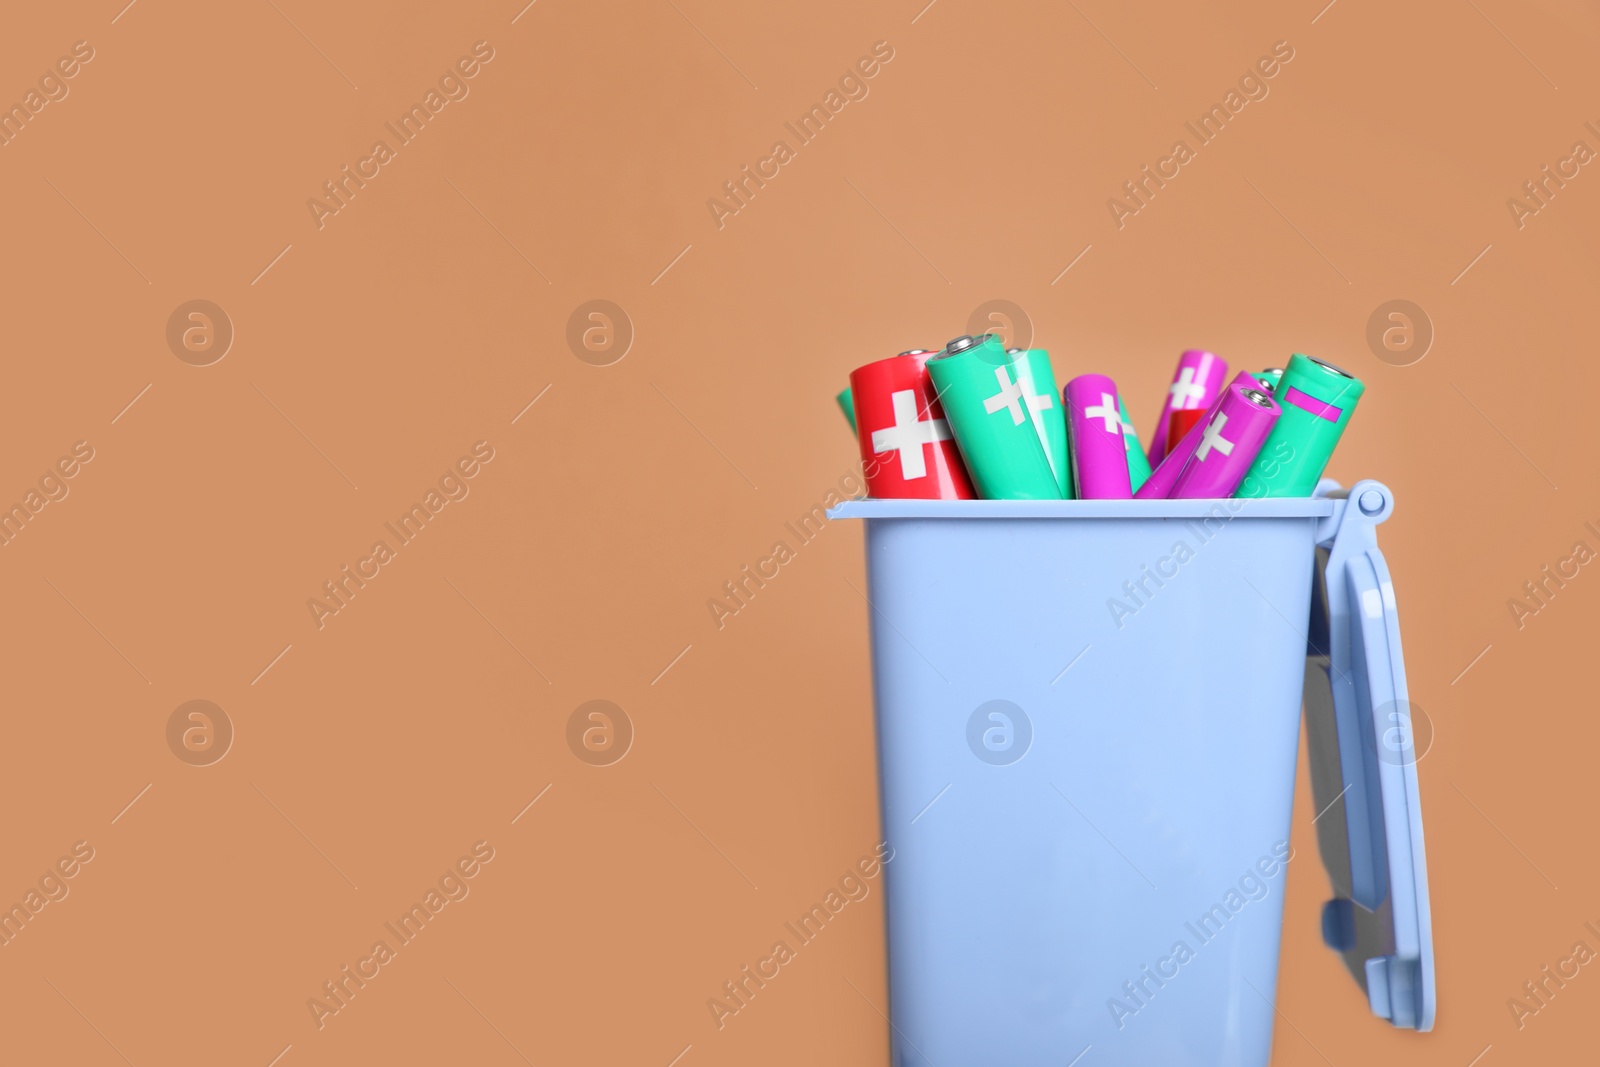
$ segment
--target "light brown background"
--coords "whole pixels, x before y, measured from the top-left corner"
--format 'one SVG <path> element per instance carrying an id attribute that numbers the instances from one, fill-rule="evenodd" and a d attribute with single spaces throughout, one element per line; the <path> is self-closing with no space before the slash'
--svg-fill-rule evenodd
<path id="1" fill-rule="evenodd" d="M 1600 119 L 1593 8 L 1576 3 L 1162 5 L 823 2 L 777 7 L 704 1 L 356 4 L 104 2 L 11 8 L 0 41 L 0 99 L 18 98 L 80 38 L 97 56 L 0 156 L 6 216 L 0 499 L 20 499 L 59 454 L 88 439 L 97 456 L 0 556 L 5 635 L 2 899 L 19 899 L 58 856 L 87 839 L 97 856 L 0 956 L 6 1062 L 91 1064 L 594 1063 L 885 1063 L 887 1035 L 879 886 L 719 1032 L 704 1003 L 878 840 L 866 630 L 859 528 L 830 527 L 719 632 L 705 603 L 852 468 L 856 454 L 831 399 L 857 364 L 957 334 L 985 300 L 1017 302 L 1063 377 L 1098 369 L 1116 376 L 1145 435 L 1178 349 L 1200 344 L 1252 368 L 1307 350 L 1351 367 L 1371 388 L 1330 473 L 1386 480 L 1399 500 L 1382 542 L 1398 582 L 1412 692 L 1437 734 L 1420 768 L 1429 836 L 1440 1007 L 1436 1033 L 1403 1034 L 1374 1019 L 1316 929 L 1326 876 L 1310 861 L 1289 874 L 1275 1063 L 1564 1064 L 1592 1058 L 1600 979 L 1585 971 L 1519 1032 L 1505 1003 L 1600 919 L 1600 864 L 1592 848 L 1596 594 L 1588 568 L 1519 632 L 1505 603 L 1598 520 L 1592 317 L 1600 180 L 1586 169 L 1519 231 L 1505 202 Z M 471 890 L 319 1032 L 305 1002 L 478 839 L 497 849 Z M 480 438 L 497 456 L 415 544 L 319 632 L 304 604 Z M 497 56 L 410 146 L 320 231 L 304 204 L 479 39 Z M 1104 203 L 1281 39 L 1296 56 L 1227 130 L 1120 231 Z M 719 231 L 704 204 L 881 39 L 895 49 L 869 90 Z M 230 353 L 209 368 L 180 363 L 163 339 L 168 315 L 192 297 L 221 304 L 238 332 Z M 1380 363 L 1364 340 L 1372 309 L 1395 297 L 1418 302 L 1437 330 L 1427 358 L 1404 369 Z M 621 763 L 591 768 L 566 748 L 567 716 L 593 697 L 617 701 L 638 733 Z M 238 734 L 220 763 L 185 766 L 163 737 L 172 709 L 199 697 L 224 707 Z M 637 339 L 614 366 L 581 363 L 564 341 L 568 315 L 596 297 L 625 307 Z M 1314 855 L 1303 772 L 1294 844 Z"/>

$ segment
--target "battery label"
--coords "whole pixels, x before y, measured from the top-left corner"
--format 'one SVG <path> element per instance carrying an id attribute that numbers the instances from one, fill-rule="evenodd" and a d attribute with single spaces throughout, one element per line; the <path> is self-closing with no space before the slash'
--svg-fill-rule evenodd
<path id="1" fill-rule="evenodd" d="M 1280 400 L 1287 402 L 1328 421 L 1337 422 L 1342 414 L 1342 409 L 1317 399 L 1291 386 L 1285 390 Z"/>
<path id="2" fill-rule="evenodd" d="M 891 400 L 895 423 L 884 429 L 873 431 L 871 437 L 873 452 L 878 453 L 897 452 L 900 461 L 901 477 L 905 480 L 915 480 L 926 476 L 927 469 L 923 445 L 951 439 L 950 431 L 944 419 L 919 420 L 917 393 L 911 390 L 892 392 Z"/>

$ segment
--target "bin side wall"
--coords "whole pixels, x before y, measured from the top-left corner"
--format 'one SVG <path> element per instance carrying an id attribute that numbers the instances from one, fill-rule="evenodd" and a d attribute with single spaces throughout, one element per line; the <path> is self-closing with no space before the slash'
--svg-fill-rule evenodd
<path id="1" fill-rule="evenodd" d="M 883 826 L 897 855 L 886 871 L 891 1000 L 903 1063 L 1065 1063 L 1090 1043 L 1100 1064 L 1266 1064 L 1271 1034 L 1270 997 L 1275 986 L 1313 557 L 1314 519 L 1240 518 L 1229 520 L 872 520 L 866 524 Z"/>

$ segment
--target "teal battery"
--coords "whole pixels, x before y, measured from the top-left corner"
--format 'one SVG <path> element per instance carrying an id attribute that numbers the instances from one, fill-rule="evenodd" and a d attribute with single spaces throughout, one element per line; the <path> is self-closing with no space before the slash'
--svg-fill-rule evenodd
<path id="1" fill-rule="evenodd" d="M 836 401 L 848 422 L 853 434 L 856 432 L 856 423 L 852 391 L 851 387 L 847 387 L 836 396 Z"/>
<path id="2" fill-rule="evenodd" d="M 1136 493 L 1153 472 L 1145 451 L 1138 438 L 1133 423 L 1129 418 L 1125 403 L 1119 395 L 1118 400 L 1120 417 L 1128 461 L 1131 491 Z"/>
<path id="3" fill-rule="evenodd" d="M 963 336 L 951 340 L 940 354 L 928 360 L 927 369 L 954 438 L 980 497 L 987 499 L 1061 499 L 1061 489 L 1038 432 L 1030 417 L 1033 409 L 1016 374 L 1016 365 L 996 337 L 987 334 L 977 337 Z"/>
<path id="4" fill-rule="evenodd" d="M 1027 349 L 1011 348 L 1006 351 L 1011 359 L 1017 381 L 1023 389 L 1027 414 L 1043 447 L 1064 499 L 1074 499 L 1069 446 L 1064 409 L 1061 404 L 1048 352 L 1042 349 Z"/>

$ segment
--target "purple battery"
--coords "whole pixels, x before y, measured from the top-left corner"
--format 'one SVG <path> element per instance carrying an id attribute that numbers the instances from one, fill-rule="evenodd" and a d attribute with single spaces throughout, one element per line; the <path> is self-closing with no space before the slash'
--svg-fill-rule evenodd
<path id="1" fill-rule="evenodd" d="M 1259 387 L 1253 375 L 1240 375 L 1253 379 L 1247 384 L 1237 379 L 1231 383 L 1205 421 L 1193 429 L 1200 434 L 1192 453 L 1168 494 L 1171 499 L 1218 499 L 1232 496 L 1250 468 L 1279 417 L 1280 409 L 1270 393 Z"/>
<path id="2" fill-rule="evenodd" d="M 1067 415 L 1071 459 L 1078 498 L 1083 499 L 1127 499 L 1132 497 L 1131 484 L 1122 429 L 1117 386 L 1108 376 L 1088 373 L 1069 380 L 1063 391 Z"/>
<path id="3" fill-rule="evenodd" d="M 1221 399 L 1231 394 L 1236 388 L 1257 389 L 1260 382 L 1249 372 L 1240 372 L 1212 405 L 1204 417 L 1185 434 L 1181 441 L 1174 444 L 1135 496 L 1136 499 L 1167 499 L 1189 459 L 1197 450 L 1206 428 L 1215 414 Z"/>
<path id="4" fill-rule="evenodd" d="M 1167 398 L 1152 436 L 1148 457 L 1153 467 L 1158 464 L 1180 443 L 1169 439 L 1172 412 L 1209 409 L 1221 393 L 1228 369 L 1226 362 L 1213 353 L 1203 350 L 1187 350 L 1181 354 Z"/>

